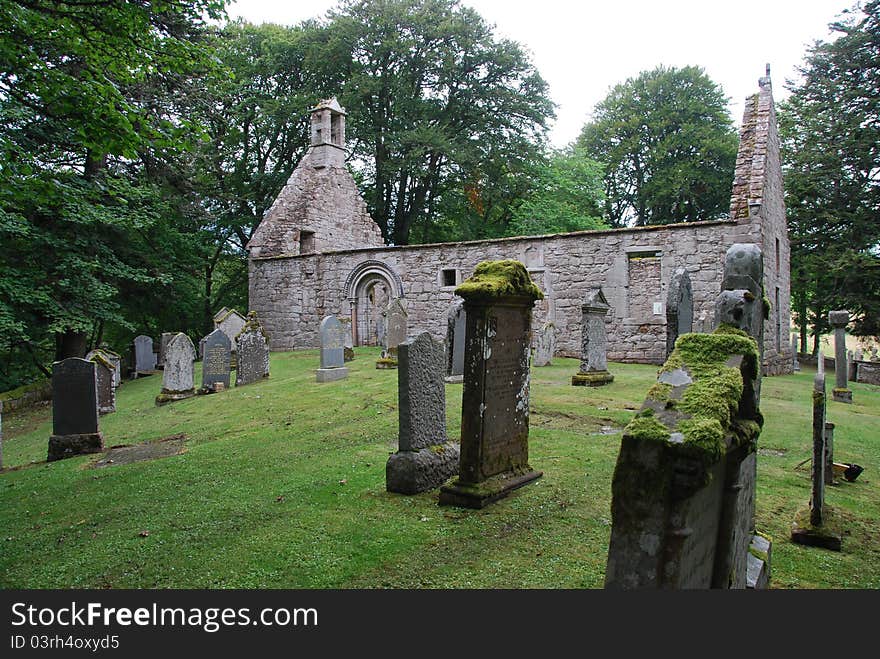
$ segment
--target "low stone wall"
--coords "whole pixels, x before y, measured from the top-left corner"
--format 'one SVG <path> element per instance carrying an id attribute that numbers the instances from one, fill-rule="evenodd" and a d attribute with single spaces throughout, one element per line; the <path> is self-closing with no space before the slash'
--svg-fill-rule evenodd
<path id="1" fill-rule="evenodd" d="M 50 401 L 52 397 L 52 388 L 50 380 L 46 380 L 27 385 L 0 394 L 0 401 L 2 401 L 4 413 L 8 413 L 19 410 L 26 409 L 44 401 Z"/>
<path id="2" fill-rule="evenodd" d="M 857 382 L 875 385 L 880 385 L 880 362 L 856 361 L 853 364 L 855 373 L 853 379 Z"/>

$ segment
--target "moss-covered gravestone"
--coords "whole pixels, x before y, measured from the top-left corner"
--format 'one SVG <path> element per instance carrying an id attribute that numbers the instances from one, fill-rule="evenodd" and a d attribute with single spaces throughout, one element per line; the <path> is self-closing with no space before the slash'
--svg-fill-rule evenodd
<path id="1" fill-rule="evenodd" d="M 84 454 L 101 452 L 104 447 L 103 437 L 99 430 L 98 421 L 98 400 L 95 369 L 95 363 L 80 358 L 69 358 L 53 364 L 52 379 L 53 433 L 49 438 L 47 462 Z"/>
<path id="2" fill-rule="evenodd" d="M 666 357 L 670 355 L 674 349 L 675 342 L 680 335 L 693 332 L 693 316 L 694 316 L 692 287 L 689 275 L 686 269 L 682 267 L 674 272 L 670 282 L 666 305 L 666 314 L 667 326 L 666 330 L 667 342 Z"/>
<path id="3" fill-rule="evenodd" d="M 103 353 L 99 351 L 92 351 L 89 360 L 95 363 L 97 393 L 99 414 L 108 414 L 116 411 L 115 378 L 115 367 Z"/>
<path id="4" fill-rule="evenodd" d="M 601 288 L 590 288 L 581 307 L 582 313 L 582 354 L 579 372 L 572 377 L 572 386 L 600 386 L 611 383 L 614 379 L 607 369 L 607 339 L 605 323 L 605 318 L 610 308 Z"/>
<path id="5" fill-rule="evenodd" d="M 532 306 L 544 296 L 531 279 L 524 265 L 517 261 L 480 262 L 472 276 L 455 290 L 465 300 L 466 326 L 462 405 L 460 474 L 454 482 L 441 488 L 439 504 L 481 508 L 540 477 L 543 473 L 533 470 L 528 461 L 530 329 Z"/>
<path id="6" fill-rule="evenodd" d="M 442 484 L 457 473 L 459 466 L 459 446 L 447 439 L 446 429 L 444 372 L 445 352 L 442 344 L 432 339 L 426 331 L 414 339 L 400 344 L 398 354 L 399 450 L 389 457 L 386 466 L 386 487 L 389 492 L 412 494 L 428 491 Z"/>
<path id="7" fill-rule="evenodd" d="M 247 317 L 247 321 L 235 339 L 235 346 L 237 355 L 236 374 L 236 386 L 240 386 L 261 380 L 269 377 L 270 371 L 269 346 L 268 339 L 255 311 L 250 311 Z"/>

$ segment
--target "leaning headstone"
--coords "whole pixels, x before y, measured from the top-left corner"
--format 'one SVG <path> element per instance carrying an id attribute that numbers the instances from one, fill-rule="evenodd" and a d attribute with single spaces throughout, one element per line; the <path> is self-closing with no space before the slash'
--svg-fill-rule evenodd
<path id="1" fill-rule="evenodd" d="M 798 336 L 795 332 L 791 336 L 791 343 L 792 361 L 793 371 L 797 372 L 801 370 L 798 358 Z"/>
<path id="2" fill-rule="evenodd" d="M 204 393 L 213 393 L 230 388 L 231 352 L 232 343 L 229 338 L 221 329 L 217 328 L 203 338 L 200 342 L 204 347 L 202 363 L 202 383 L 200 391 Z"/>
<path id="3" fill-rule="evenodd" d="M 607 370 L 607 339 L 605 323 L 605 318 L 610 308 L 601 288 L 596 287 L 589 290 L 581 307 L 582 315 L 582 354 L 579 372 L 572 377 L 571 384 L 575 386 L 601 386 L 612 382 L 614 378 Z"/>
<path id="4" fill-rule="evenodd" d="M 555 349 L 555 324 L 549 321 L 547 321 L 536 334 L 534 356 L 533 355 L 532 365 L 538 367 L 550 366 Z"/>
<path id="5" fill-rule="evenodd" d="M 169 341 L 166 349 L 162 391 L 156 398 L 156 405 L 161 405 L 191 397 L 195 395 L 195 368 L 196 352 L 192 342 L 186 334 L 178 333 Z"/>
<path id="6" fill-rule="evenodd" d="M 113 368 L 113 387 L 118 388 L 122 380 L 121 372 L 122 368 L 122 360 L 121 356 L 105 347 L 102 346 L 91 351 L 85 356 L 86 360 L 92 361 L 95 356 L 100 354 L 103 358 L 111 364 Z"/>
<path id="7" fill-rule="evenodd" d="M 153 350 L 153 341 L 151 337 L 143 335 L 139 335 L 134 340 L 135 362 L 135 370 L 138 375 L 153 373 L 156 369 L 156 356 Z"/>
<path id="8" fill-rule="evenodd" d="M 47 461 L 53 461 L 83 454 L 102 452 L 104 448 L 103 437 L 99 430 L 98 419 L 98 403 L 95 368 L 95 362 L 77 358 L 69 358 L 53 364 L 52 381 L 53 433 L 49 439 Z"/>
<path id="9" fill-rule="evenodd" d="M 432 339 L 427 331 L 416 338 L 399 345 L 398 401 L 399 423 L 398 451 L 390 456 L 386 465 L 386 491 L 404 494 L 414 494 L 434 489 L 456 474 L 459 468 L 459 446 L 447 440 L 446 427 L 444 373 L 445 352 L 443 344 Z"/>
<path id="10" fill-rule="evenodd" d="M 846 327 L 850 319 L 849 310 L 835 310 L 828 313 L 829 324 L 834 331 L 835 351 L 835 386 L 832 391 L 833 400 L 845 403 L 852 403 L 852 391 L 848 389 L 848 373 L 846 343 Z"/>
<path id="11" fill-rule="evenodd" d="M 459 476 L 454 482 L 441 488 L 439 503 L 480 509 L 540 477 L 543 473 L 532 469 L 528 462 L 530 333 L 532 306 L 544 296 L 530 277 L 524 265 L 516 260 L 480 262 L 472 276 L 454 291 L 465 300 L 466 328 L 461 430 L 461 454 Z"/>
<path id="12" fill-rule="evenodd" d="M 385 347 L 381 357 L 376 364 L 376 368 L 383 369 L 390 369 L 397 368 L 397 347 L 407 339 L 407 313 L 400 298 L 394 298 L 390 302 L 386 310 L 383 314 L 385 321 Z"/>
<path id="13" fill-rule="evenodd" d="M 246 323 L 236 338 L 235 342 L 237 355 L 236 386 L 240 386 L 255 382 L 269 377 L 269 350 L 268 339 L 258 319 L 255 311 L 250 311 Z"/>
<path id="14" fill-rule="evenodd" d="M 446 369 L 446 382 L 462 383 L 464 370 L 465 331 L 466 319 L 463 300 L 459 298 L 455 300 L 447 312 L 447 327 L 446 350 L 447 354 Z"/>
<path id="15" fill-rule="evenodd" d="M 92 351 L 89 360 L 95 363 L 98 409 L 100 415 L 111 413 L 116 411 L 116 399 L 114 382 L 115 380 L 115 369 L 113 365 L 101 351 Z"/>
<path id="16" fill-rule="evenodd" d="M 349 362 L 355 359 L 352 328 L 352 321 L 350 317 L 340 318 L 339 319 L 343 326 L 344 361 Z"/>
<path id="17" fill-rule="evenodd" d="M 811 483 L 811 496 L 808 508 L 803 508 L 796 514 L 791 533 L 791 540 L 795 543 L 810 546 L 817 546 L 837 551 L 841 550 L 841 536 L 832 520 L 833 510 L 825 504 L 825 475 L 826 411 L 826 387 L 824 374 L 817 373 L 814 380 L 813 403 L 813 445 Z"/>
<path id="18" fill-rule="evenodd" d="M 170 342 L 177 334 L 177 332 L 163 332 L 160 337 L 159 351 L 158 355 L 157 364 L 157 369 L 164 369 L 164 364 L 165 362 L 167 349 Z"/>
<path id="19" fill-rule="evenodd" d="M 687 270 L 683 267 L 675 270 L 671 279 L 668 291 L 666 306 L 666 354 L 667 358 L 672 352 L 678 336 L 693 331 L 694 312 L 693 295 L 691 281 Z"/>
<path id="20" fill-rule="evenodd" d="M 320 367 L 316 372 L 316 381 L 323 383 L 347 378 L 348 370 L 344 365 L 344 325 L 334 316 L 325 316 L 320 325 Z"/>

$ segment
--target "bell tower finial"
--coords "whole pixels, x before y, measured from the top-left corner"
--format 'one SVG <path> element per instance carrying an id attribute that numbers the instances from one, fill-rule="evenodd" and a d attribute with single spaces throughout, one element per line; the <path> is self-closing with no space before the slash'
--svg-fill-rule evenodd
<path id="1" fill-rule="evenodd" d="M 345 109 L 340 106 L 337 100 L 335 97 L 322 100 L 311 110 L 311 143 L 316 167 L 333 166 L 342 166 L 344 162 L 345 136 Z"/>

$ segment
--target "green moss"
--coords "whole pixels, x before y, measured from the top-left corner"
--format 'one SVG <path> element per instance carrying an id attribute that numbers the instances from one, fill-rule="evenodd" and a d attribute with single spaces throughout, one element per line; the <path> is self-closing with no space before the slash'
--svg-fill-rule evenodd
<path id="1" fill-rule="evenodd" d="M 640 441 L 654 441 L 668 443 L 670 438 L 670 430 L 652 415 L 645 414 L 649 410 L 644 410 L 629 423 L 624 430 L 624 434 Z"/>
<path id="2" fill-rule="evenodd" d="M 769 320 L 772 307 L 771 303 L 769 299 L 764 291 L 762 285 L 762 302 L 764 319 Z"/>
<path id="3" fill-rule="evenodd" d="M 750 546 L 748 550 L 749 553 L 757 558 L 762 561 L 766 563 L 768 562 L 768 555 L 764 552 L 761 551 L 751 546 Z"/>
<path id="4" fill-rule="evenodd" d="M 669 384 L 658 382 L 656 382 L 649 390 L 647 394 L 647 398 L 659 402 L 667 402 L 672 391 L 673 387 Z"/>
<path id="5" fill-rule="evenodd" d="M 719 420 L 712 418 L 695 417 L 681 421 L 677 426 L 685 437 L 680 449 L 690 457 L 696 458 L 707 468 L 714 464 L 723 457 L 725 452 L 724 431 Z"/>
<path id="6" fill-rule="evenodd" d="M 46 389 L 51 390 L 51 380 L 48 379 L 35 382 L 27 385 L 23 385 L 11 390 L 1 393 L 0 394 L 0 401 L 16 399 L 21 397 L 25 394 L 34 391 L 38 391 Z"/>
<path id="7" fill-rule="evenodd" d="M 484 261 L 477 266 L 472 276 L 456 288 L 455 293 L 464 298 L 491 298 L 513 296 L 527 297 L 533 299 L 543 299 L 543 293 L 533 281 L 525 267 L 521 262 L 514 260 L 501 260 L 499 261 Z"/>

